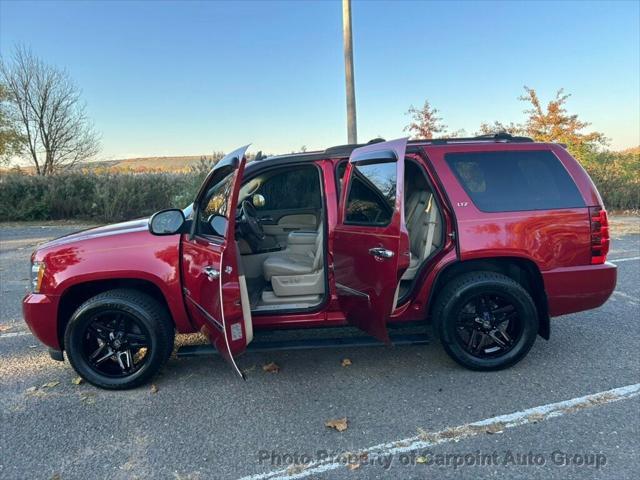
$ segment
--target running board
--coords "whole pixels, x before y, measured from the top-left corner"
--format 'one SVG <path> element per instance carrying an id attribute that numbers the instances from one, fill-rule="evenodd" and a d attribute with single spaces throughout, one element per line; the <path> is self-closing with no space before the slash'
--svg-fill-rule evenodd
<path id="1" fill-rule="evenodd" d="M 312 339 L 280 340 L 254 340 L 246 349 L 247 352 L 265 352 L 283 350 L 298 350 L 351 347 L 364 347 L 385 346 L 385 344 L 371 337 L 340 337 L 336 338 Z M 179 348 L 177 352 L 177 356 L 182 358 L 215 355 L 219 354 L 212 345 L 187 345 Z M 410 345 L 425 345 L 429 343 L 429 339 L 427 334 L 405 334 L 403 335 L 391 335 L 390 338 L 393 346 Z"/>

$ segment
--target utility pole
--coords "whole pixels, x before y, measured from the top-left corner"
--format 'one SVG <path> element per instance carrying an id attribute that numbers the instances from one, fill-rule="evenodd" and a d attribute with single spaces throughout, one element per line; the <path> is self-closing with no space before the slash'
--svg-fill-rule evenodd
<path id="1" fill-rule="evenodd" d="M 348 143 L 353 144 L 357 143 L 356 106 L 355 96 L 354 77 L 353 48 L 352 38 L 351 5 L 351 0 L 342 0 L 343 14 L 343 39 L 345 66 L 346 96 L 347 110 L 347 123 Z"/>

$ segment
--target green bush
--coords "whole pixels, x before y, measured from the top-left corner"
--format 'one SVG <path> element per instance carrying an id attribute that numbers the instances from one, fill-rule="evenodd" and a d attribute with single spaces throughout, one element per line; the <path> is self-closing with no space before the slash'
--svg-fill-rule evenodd
<path id="1" fill-rule="evenodd" d="M 101 174 L 76 172 L 47 177 L 34 176 L 17 173 L 4 174 L 0 181 L 0 221 L 75 219 L 94 220 L 100 222 L 112 222 L 147 216 L 160 209 L 185 206 L 191 202 L 203 177 L 200 173 L 105 173 Z"/>
<path id="2" fill-rule="evenodd" d="M 0 221 L 79 219 L 105 223 L 147 216 L 160 209 L 176 207 L 183 208 L 192 201 L 211 164 L 204 163 L 184 173 L 157 173 L 143 172 L 113 173 L 77 172 L 48 177 L 27 175 L 17 172 L 3 174 L 0 180 Z M 620 153 L 604 151 L 591 153 L 583 158 L 582 163 L 599 189 L 608 210 L 640 210 L 640 153 Z"/>
<path id="3" fill-rule="evenodd" d="M 596 185 L 603 199 L 606 208 L 610 210 L 640 210 L 640 153 L 623 153 L 604 151 L 587 156 L 583 161 L 583 165 Z"/>

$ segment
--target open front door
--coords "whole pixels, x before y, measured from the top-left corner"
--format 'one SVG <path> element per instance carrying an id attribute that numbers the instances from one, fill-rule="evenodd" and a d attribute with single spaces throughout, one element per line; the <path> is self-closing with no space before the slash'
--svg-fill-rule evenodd
<path id="1" fill-rule="evenodd" d="M 404 161 L 407 138 L 364 146 L 353 150 L 345 174 L 337 226 L 334 232 L 333 248 L 334 252 L 334 273 L 341 309 L 345 312 L 348 322 L 386 343 L 390 342 L 386 325 L 394 306 L 397 287 L 402 275 L 409 265 L 409 240 L 404 220 Z"/>
<path id="2" fill-rule="evenodd" d="M 245 378 L 233 358 L 245 350 L 253 335 L 247 291 L 235 238 L 235 228 L 236 210 L 240 186 L 246 160 L 244 156 L 248 145 L 232 152 L 218 162 L 203 184 L 194 203 L 193 220 L 191 232 L 182 236 L 182 266 L 183 292 L 187 309 L 193 321 L 208 338 L 217 350 L 231 365 L 237 374 Z"/>

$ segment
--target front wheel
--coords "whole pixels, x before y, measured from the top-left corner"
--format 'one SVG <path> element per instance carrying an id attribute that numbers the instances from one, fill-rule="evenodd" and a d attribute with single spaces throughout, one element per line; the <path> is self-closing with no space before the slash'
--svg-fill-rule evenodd
<path id="1" fill-rule="evenodd" d="M 433 311 L 435 328 L 447 353 L 458 363 L 472 370 L 496 370 L 509 367 L 517 363 L 528 353 L 536 339 L 538 328 L 538 319 L 536 307 L 530 295 L 519 283 L 504 275 L 492 272 L 471 272 L 455 278 L 444 287 L 440 294 Z"/>
<path id="2" fill-rule="evenodd" d="M 69 361 L 78 374 L 86 381 L 98 387 L 106 389 L 129 389 L 145 383 L 162 367 L 169 357 L 173 347 L 174 337 L 173 325 L 166 309 L 150 296 L 134 290 L 118 289 L 98 294 L 85 302 L 75 311 L 66 328 L 64 344 Z"/>

